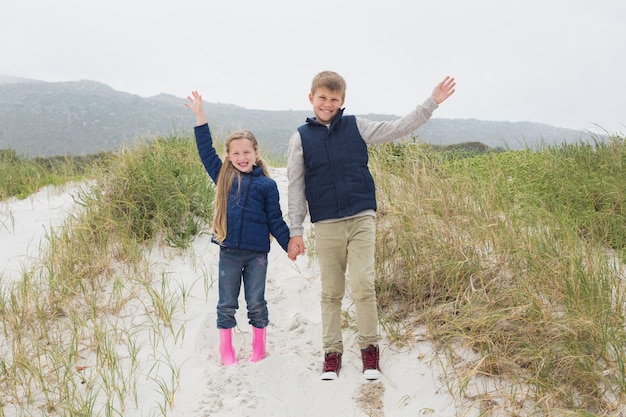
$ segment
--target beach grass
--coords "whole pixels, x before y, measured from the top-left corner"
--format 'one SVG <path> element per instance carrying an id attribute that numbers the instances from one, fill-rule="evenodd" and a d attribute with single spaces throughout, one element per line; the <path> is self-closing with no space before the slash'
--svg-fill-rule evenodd
<path id="1" fill-rule="evenodd" d="M 213 189 L 197 155 L 194 141 L 188 138 L 159 138 L 153 141 L 145 141 L 101 157 L 98 164 L 79 172 L 68 169 L 64 175 L 54 172 L 54 181 L 42 182 L 37 161 L 15 158 L 5 170 L 9 171 L 19 165 L 21 173 L 34 178 L 22 178 L 23 189 L 30 190 L 59 181 L 85 181 L 88 185 L 75 195 L 76 208 L 61 227 L 48 231 L 40 260 L 23 273 L 22 280 L 3 286 L 0 301 L 0 314 L 3 326 L 0 336 L 0 417 L 6 408 L 20 416 L 44 415 L 67 416 L 123 416 L 128 405 L 137 407 L 137 386 L 140 376 L 149 379 L 164 398 L 149 414 L 165 416 L 173 404 L 181 367 L 164 347 L 182 343 L 186 328 L 173 317 L 179 312 L 184 312 L 191 287 L 156 269 L 149 259 L 152 251 L 185 250 L 212 216 Z M 205 291 L 212 286 L 212 278 L 204 271 Z M 149 319 L 139 324 L 132 322 L 136 314 Z M 5 189 L 5 193 L 20 197 L 20 190 Z"/>
<path id="2" fill-rule="evenodd" d="M 105 153 L 81 156 L 62 156 L 27 158 L 26 156 L 17 154 L 13 149 L 0 149 L 0 201 L 13 197 L 22 199 L 36 192 L 43 187 L 50 185 L 58 185 L 73 181 L 79 181 L 99 171 L 99 167 L 106 155 Z"/>
<path id="3" fill-rule="evenodd" d="M 486 415 L 616 415 L 623 405 L 626 352 L 624 277 L 625 238 L 626 146 L 624 138 L 614 137 L 605 142 L 570 144 L 538 150 L 487 152 L 477 155 L 436 151 L 431 146 L 406 143 L 379 146 L 372 151 L 372 164 L 379 195 L 377 258 L 379 303 L 385 327 L 391 328 L 398 343 L 406 340 L 417 323 L 425 325 L 448 365 L 449 387 L 458 397 L 470 400 Z"/>

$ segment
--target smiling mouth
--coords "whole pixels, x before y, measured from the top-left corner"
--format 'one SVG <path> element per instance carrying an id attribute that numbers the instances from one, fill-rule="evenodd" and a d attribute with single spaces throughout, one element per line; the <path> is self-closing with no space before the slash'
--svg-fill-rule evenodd
<path id="1" fill-rule="evenodd" d="M 237 167 L 242 170 L 248 170 L 250 165 L 248 162 L 239 162 L 238 164 L 237 162 Z"/>

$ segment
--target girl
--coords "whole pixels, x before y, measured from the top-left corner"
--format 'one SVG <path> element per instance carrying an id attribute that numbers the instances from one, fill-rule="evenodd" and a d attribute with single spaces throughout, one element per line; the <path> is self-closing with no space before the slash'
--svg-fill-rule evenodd
<path id="1" fill-rule="evenodd" d="M 251 362 L 257 362 L 265 357 L 265 340 L 268 317 L 267 303 L 264 297 L 268 254 L 270 247 L 270 234 L 274 236 L 286 252 L 290 238 L 288 227 L 283 218 L 279 203 L 279 193 L 275 181 L 269 178 L 267 168 L 259 156 L 257 139 L 249 130 L 239 130 L 231 134 L 225 141 L 226 156 L 224 162 L 220 160 L 213 145 L 201 96 L 197 91 L 193 91 L 186 104 L 196 115 L 197 125 L 194 129 L 198 151 L 205 168 L 216 185 L 215 210 L 213 225 L 213 241 L 220 245 L 218 286 L 217 325 L 220 337 L 220 353 L 223 366 L 237 363 L 232 341 L 232 329 L 236 324 L 235 314 L 237 309 L 241 283 L 243 281 L 248 318 L 253 331 Z"/>

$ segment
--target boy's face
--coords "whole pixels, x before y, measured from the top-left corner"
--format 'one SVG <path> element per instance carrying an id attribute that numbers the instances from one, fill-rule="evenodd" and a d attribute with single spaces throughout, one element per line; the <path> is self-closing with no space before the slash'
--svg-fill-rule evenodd
<path id="1" fill-rule="evenodd" d="M 338 91 L 332 91 L 325 87 L 318 87 L 314 94 L 309 93 L 309 99 L 313 107 L 314 113 L 318 122 L 326 124 L 330 123 L 343 105 L 344 101 L 342 93 Z"/>

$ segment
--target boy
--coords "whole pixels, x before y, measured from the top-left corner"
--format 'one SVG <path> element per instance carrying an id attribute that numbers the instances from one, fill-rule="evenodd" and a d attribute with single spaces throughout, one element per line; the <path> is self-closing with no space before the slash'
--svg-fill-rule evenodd
<path id="1" fill-rule="evenodd" d="M 376 203 L 374 181 L 369 171 L 367 145 L 387 142 L 409 135 L 429 120 L 434 110 L 454 92 L 455 78 L 447 77 L 437 85 L 428 99 L 405 117 L 392 122 L 374 122 L 359 117 L 343 115 L 346 87 L 345 80 L 336 72 L 324 71 L 314 76 L 309 97 L 315 116 L 309 119 L 290 137 L 288 153 L 288 214 L 290 222 L 289 258 L 294 259 L 305 251 L 302 225 L 308 209 L 311 221 L 315 226 L 315 246 L 319 262 L 321 279 L 321 309 L 325 358 L 321 380 L 335 380 L 339 374 L 343 349 L 341 326 L 341 310 L 345 289 L 345 273 L 347 268 L 356 312 L 356 321 L 363 365 L 363 374 L 366 379 L 378 379 L 380 375 L 378 340 L 379 341 L 374 259 L 375 243 L 375 219 Z"/>

